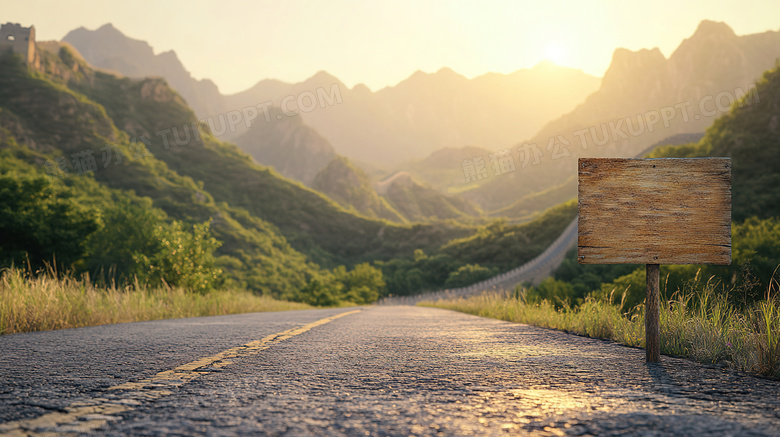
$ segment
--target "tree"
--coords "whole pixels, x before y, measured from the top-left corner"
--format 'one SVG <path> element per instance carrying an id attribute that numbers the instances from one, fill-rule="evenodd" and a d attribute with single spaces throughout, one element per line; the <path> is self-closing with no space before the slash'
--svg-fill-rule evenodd
<path id="1" fill-rule="evenodd" d="M 30 178 L 6 174 L 0 177 L 0 235 L 4 236 L 0 242 L 0 262 L 6 266 L 11 264 L 24 265 L 28 260 L 32 268 L 40 268 L 46 263 L 56 262 L 58 266 L 68 268 L 75 266 L 83 262 L 86 249 L 86 243 L 92 233 L 98 229 L 98 223 L 92 211 L 77 204 L 66 187 L 55 187 L 47 178 L 41 177 Z"/>
<path id="2" fill-rule="evenodd" d="M 344 265 L 334 269 L 334 279 L 343 285 L 343 295 L 344 299 L 358 304 L 367 304 L 376 301 L 386 285 L 381 270 L 365 262 L 354 267 L 351 271 L 347 272 Z"/>
<path id="3" fill-rule="evenodd" d="M 161 211 L 153 208 L 151 200 L 146 198 L 134 201 L 128 197 L 118 195 L 111 206 L 103 210 L 102 220 L 103 226 L 90 237 L 89 244 L 87 270 L 94 274 L 110 274 L 109 280 L 132 281 L 135 276 L 142 277 L 148 268 L 135 260 L 142 255 L 152 258 L 159 248 L 156 229 L 160 226 L 165 224 L 165 214 Z"/>

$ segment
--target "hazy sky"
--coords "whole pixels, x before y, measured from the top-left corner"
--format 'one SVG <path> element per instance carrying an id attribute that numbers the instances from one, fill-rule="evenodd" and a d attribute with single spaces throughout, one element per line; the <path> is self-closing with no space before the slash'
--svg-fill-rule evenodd
<path id="1" fill-rule="evenodd" d="M 535 65 L 546 58 L 600 77 L 606 71 L 615 47 L 636 49 L 658 47 L 668 57 L 684 38 L 689 37 L 702 19 L 725 21 L 740 35 L 780 29 L 780 1 L 738 1 L 702 0 L 637 2 L 615 1 L 400 1 L 368 1 L 364 0 L 312 1 L 284 0 L 256 1 L 136 0 L 132 1 L 48 0 L 4 0 L 0 20 L 36 26 L 38 40 L 62 39 L 68 31 L 83 26 L 93 30 L 109 21 L 128 36 L 149 42 L 157 53 L 173 49 L 194 77 L 213 79 L 223 93 L 236 93 L 267 77 L 292 82 L 300 81 L 324 69 L 350 86 L 363 82 L 373 90 L 398 83 L 417 70 L 433 72 L 445 65 L 470 78 L 490 71 L 506 73 Z"/>

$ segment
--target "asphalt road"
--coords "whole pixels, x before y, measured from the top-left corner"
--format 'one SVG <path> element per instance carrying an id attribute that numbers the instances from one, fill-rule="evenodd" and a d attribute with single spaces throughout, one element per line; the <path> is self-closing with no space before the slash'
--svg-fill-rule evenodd
<path id="1" fill-rule="evenodd" d="M 148 322 L 15 335 L 0 337 L 0 434 L 19 435 L 54 432 L 105 435 L 543 435 L 780 435 L 780 383 L 667 357 L 659 365 L 644 364 L 644 351 L 550 330 L 486 319 L 442 310 L 411 307 L 369 307 L 350 314 L 355 309 L 342 309 L 253 314 Z"/>

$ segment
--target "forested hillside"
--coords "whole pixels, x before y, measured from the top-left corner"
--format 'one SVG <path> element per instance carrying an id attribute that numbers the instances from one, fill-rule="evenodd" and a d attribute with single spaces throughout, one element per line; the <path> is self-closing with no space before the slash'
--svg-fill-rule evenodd
<path id="1" fill-rule="evenodd" d="M 436 248 L 452 238 L 470 233 L 460 226 L 430 225 L 399 226 L 354 215 L 321 195 L 254 162 L 234 146 L 214 139 L 207 125 L 199 125 L 183 100 L 160 79 L 129 79 L 95 71 L 64 47 L 56 53 L 42 52 L 41 71 L 34 71 L 15 55 L 3 55 L 0 65 L 0 118 L 4 200 L 4 234 L 17 236 L 2 245 L 4 264 L 24 264 L 28 255 L 34 265 L 48 262 L 97 275 L 157 277 L 175 283 L 173 272 L 180 271 L 180 278 L 201 276 L 203 289 L 224 281 L 278 296 L 294 298 L 314 279 L 330 275 L 324 268 L 356 264 L 376 258 L 411 254 L 416 248 Z M 160 245 L 183 244 L 179 254 L 196 256 L 154 264 L 156 257 L 163 257 Z M 40 197 L 39 204 L 25 199 L 29 195 Z M 182 269 L 185 264 L 194 269 L 190 276 Z M 167 274 L 155 270 L 169 263 Z M 37 217 L 35 222 L 24 221 L 31 214 Z M 36 213 L 42 208 L 52 214 Z"/>

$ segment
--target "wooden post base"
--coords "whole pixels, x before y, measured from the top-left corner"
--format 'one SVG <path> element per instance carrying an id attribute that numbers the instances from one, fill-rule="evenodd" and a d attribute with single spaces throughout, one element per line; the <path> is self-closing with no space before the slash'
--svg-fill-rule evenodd
<path id="1" fill-rule="evenodd" d="M 660 362 L 660 293 L 659 289 L 660 275 L 660 266 L 657 264 L 646 264 L 646 280 L 645 323 L 646 345 L 646 361 L 649 363 L 655 363 Z"/>

